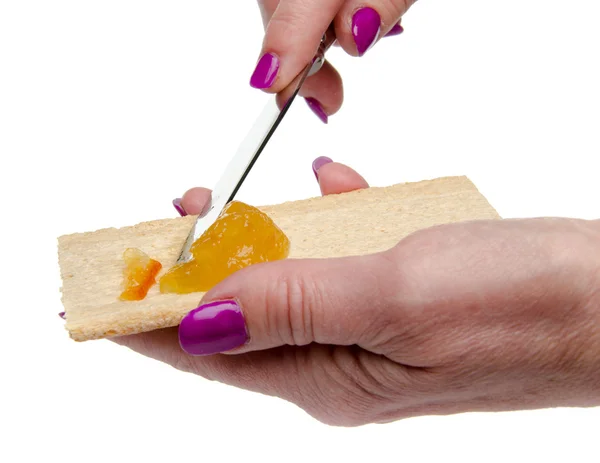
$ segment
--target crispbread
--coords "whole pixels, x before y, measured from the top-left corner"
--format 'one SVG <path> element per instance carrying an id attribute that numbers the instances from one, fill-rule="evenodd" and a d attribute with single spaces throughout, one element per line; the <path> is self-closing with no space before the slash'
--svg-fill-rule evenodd
<path id="1" fill-rule="evenodd" d="M 291 242 L 290 258 L 324 258 L 366 254 L 388 249 L 406 236 L 418 230 L 439 224 L 480 219 L 500 219 L 499 215 L 467 177 L 447 177 L 437 179 L 362 190 L 261 207 L 289 237 Z M 186 313 L 197 306 L 203 293 L 182 295 L 160 294 L 157 284 L 150 291 L 145 300 L 137 302 L 124 302 L 119 300 L 123 264 L 122 253 L 128 247 L 138 248 L 164 264 L 160 275 L 175 263 L 185 239 L 196 217 L 188 217 L 158 220 L 118 229 L 114 228 L 63 236 L 58 239 L 58 252 L 62 281 L 62 299 L 66 314 L 66 328 L 73 340 L 82 341 L 143 332 L 177 325 Z"/>

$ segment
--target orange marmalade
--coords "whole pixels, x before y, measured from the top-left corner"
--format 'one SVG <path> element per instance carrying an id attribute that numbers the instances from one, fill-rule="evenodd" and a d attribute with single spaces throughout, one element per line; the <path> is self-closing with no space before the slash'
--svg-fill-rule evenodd
<path id="1" fill-rule="evenodd" d="M 120 296 L 120 299 L 126 301 L 136 301 L 143 300 L 146 296 L 149 290 L 156 282 L 156 277 L 163 266 L 157 261 L 151 258 L 143 252 L 138 249 L 132 248 L 127 248 L 123 255 L 125 266 L 123 273 L 123 291 Z"/>
<path id="2" fill-rule="evenodd" d="M 191 247 L 192 261 L 177 264 L 161 277 L 159 282 L 161 293 L 176 293 L 181 294 L 207 291 L 233 273 L 241 269 L 257 263 L 274 261 L 287 258 L 290 250 L 290 241 L 280 228 L 265 214 L 256 208 L 237 201 L 233 201 L 228 204 L 215 222 Z"/>

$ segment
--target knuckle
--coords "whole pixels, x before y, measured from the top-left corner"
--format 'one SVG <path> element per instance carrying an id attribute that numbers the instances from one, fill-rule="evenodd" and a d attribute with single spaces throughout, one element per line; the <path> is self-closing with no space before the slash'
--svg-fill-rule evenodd
<path id="1" fill-rule="evenodd" d="M 421 281 L 422 276 L 430 270 L 434 269 L 442 254 L 446 253 L 460 242 L 463 238 L 456 233 L 456 227 L 452 224 L 448 225 L 439 225 L 417 231 L 409 235 L 400 241 L 395 247 L 390 250 L 391 259 L 396 263 L 396 268 L 400 276 L 403 277 L 405 282 L 416 282 Z"/>
<path id="2" fill-rule="evenodd" d="M 294 9 L 286 8 L 288 9 L 278 9 L 272 17 L 267 28 L 266 33 L 283 46 L 291 46 L 297 39 L 297 35 L 298 31 L 303 30 L 306 26 L 308 14 L 302 8 Z"/>
<path id="3" fill-rule="evenodd" d="M 265 31 L 265 41 L 264 45 L 268 48 L 283 54 L 289 54 L 293 49 L 293 54 L 288 57 L 304 62 L 310 56 L 314 54 L 317 50 L 322 33 L 315 25 L 311 2 L 296 2 L 294 8 L 286 7 L 278 7 L 270 19 Z"/>
<path id="4" fill-rule="evenodd" d="M 268 294 L 266 296 L 266 310 L 270 329 L 275 331 L 272 335 L 278 336 L 283 344 L 301 346 L 311 343 L 314 338 L 313 308 L 316 304 L 317 293 L 314 281 L 304 274 L 283 272 L 269 286 Z"/>
<path id="5" fill-rule="evenodd" d="M 383 275 L 387 282 L 382 286 L 392 288 L 387 295 L 382 288 L 379 292 L 385 299 L 384 310 L 380 311 L 378 318 L 374 319 L 368 336 L 370 349 L 376 352 L 385 352 L 387 356 L 398 361 L 416 366 L 422 366 L 420 355 L 428 343 L 428 328 L 430 324 L 429 317 L 423 315 L 427 312 L 423 308 L 428 305 L 429 291 L 424 291 L 423 282 L 427 280 L 428 257 L 431 253 L 430 237 L 418 236 L 419 232 L 413 236 L 406 238 L 382 256 L 386 261 L 386 271 Z M 389 310 L 390 307 L 400 308 L 400 310 Z"/>

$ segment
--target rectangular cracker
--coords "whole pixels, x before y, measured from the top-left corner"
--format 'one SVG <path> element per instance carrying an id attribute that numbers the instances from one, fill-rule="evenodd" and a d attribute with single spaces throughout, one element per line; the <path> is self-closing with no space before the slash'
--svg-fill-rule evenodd
<path id="1" fill-rule="evenodd" d="M 418 230 L 439 224 L 479 219 L 500 219 L 499 215 L 467 177 L 448 177 L 431 180 L 376 188 L 261 207 L 287 235 L 291 242 L 291 258 L 324 258 L 366 254 L 388 249 L 406 236 Z M 203 293 L 182 295 L 160 294 L 157 284 L 152 287 L 145 300 L 137 302 L 124 302 L 119 300 L 123 266 L 122 253 L 128 247 L 139 248 L 163 264 L 162 274 L 174 264 L 195 218 L 189 217 L 157 220 L 119 229 L 114 228 L 62 236 L 58 240 L 58 253 L 62 282 L 62 300 L 66 313 L 66 327 L 72 340 L 82 341 L 143 332 L 177 325 L 186 313 L 197 306 Z"/>

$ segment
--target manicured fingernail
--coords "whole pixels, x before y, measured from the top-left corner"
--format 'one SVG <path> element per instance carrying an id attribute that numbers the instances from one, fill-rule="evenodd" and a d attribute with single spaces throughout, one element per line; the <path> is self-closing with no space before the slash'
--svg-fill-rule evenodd
<path id="1" fill-rule="evenodd" d="M 396 23 L 385 36 L 386 37 L 394 36 L 399 35 L 403 32 L 405 31 L 400 23 Z"/>
<path id="2" fill-rule="evenodd" d="M 186 216 L 187 214 L 185 210 L 183 208 L 181 204 L 181 198 L 177 198 L 173 200 L 173 205 L 177 211 L 181 216 Z"/>
<path id="3" fill-rule="evenodd" d="M 356 45 L 359 56 L 363 56 L 376 41 L 379 35 L 381 26 L 381 20 L 379 14 L 374 9 L 366 7 L 358 10 L 354 15 L 352 21 L 352 32 Z"/>
<path id="4" fill-rule="evenodd" d="M 275 80 L 279 67 L 279 60 L 273 53 L 268 53 L 263 55 L 258 62 L 254 72 L 251 77 L 250 84 L 253 88 L 262 89 L 269 88 Z"/>
<path id="5" fill-rule="evenodd" d="M 63 319 L 66 319 L 66 312 L 61 312 L 57 315 Z"/>
<path id="6" fill-rule="evenodd" d="M 202 305 L 188 313 L 183 319 L 179 327 L 179 340 L 181 348 L 190 355 L 208 355 L 225 352 L 245 344 L 248 339 L 248 335 L 243 315 L 240 307 L 235 301 L 217 301 Z"/>
<path id="7" fill-rule="evenodd" d="M 324 165 L 333 162 L 329 157 L 322 156 L 315 159 L 312 164 L 312 168 L 315 176 L 318 181 L 318 170 Z"/>
<path id="8" fill-rule="evenodd" d="M 305 100 L 309 107 L 313 112 L 323 123 L 327 124 L 328 122 L 328 116 L 323 109 L 321 105 L 317 100 L 313 98 L 307 97 Z"/>

